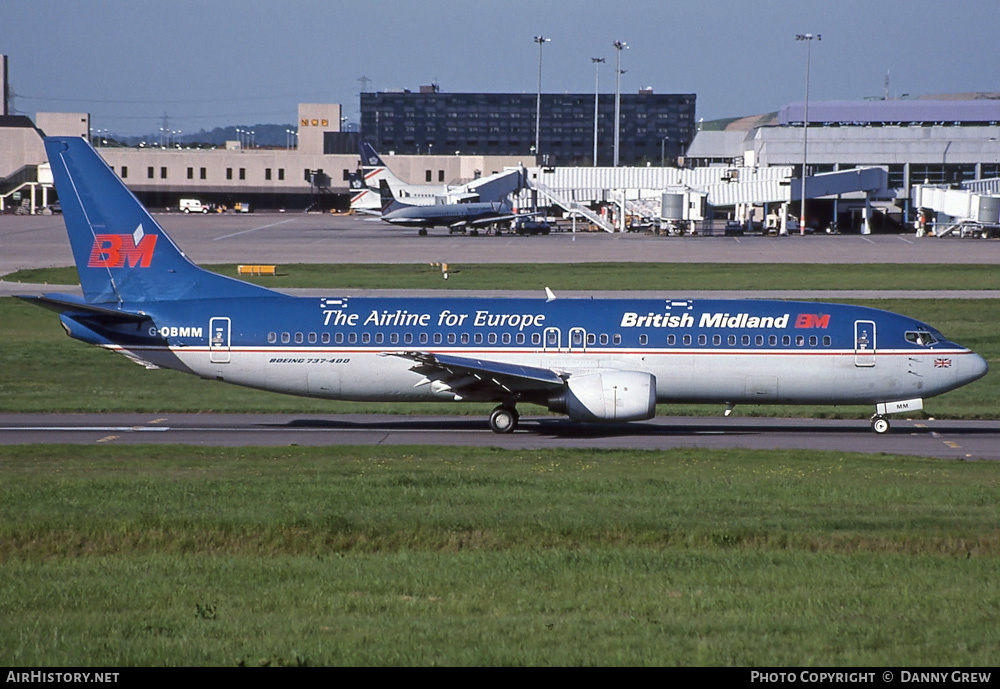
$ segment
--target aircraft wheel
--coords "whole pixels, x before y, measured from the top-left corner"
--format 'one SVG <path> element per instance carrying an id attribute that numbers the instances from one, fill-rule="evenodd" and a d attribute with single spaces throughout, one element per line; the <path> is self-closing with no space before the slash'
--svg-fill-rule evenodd
<path id="1" fill-rule="evenodd" d="M 499 406 L 492 411 L 489 421 L 490 427 L 493 432 L 498 434 L 511 433 L 515 430 L 519 419 L 519 416 L 515 409 Z"/>
<path id="2" fill-rule="evenodd" d="M 478 230 L 474 229 L 469 232 L 470 236 L 478 236 L 479 234 Z"/>
<path id="3" fill-rule="evenodd" d="M 878 434 L 886 434 L 890 429 L 890 422 L 883 416 L 876 415 L 871 420 L 871 426 L 873 431 Z"/>
<path id="4" fill-rule="evenodd" d="M 421 236 L 426 236 L 427 234 L 427 230 L 426 228 L 422 228 L 418 230 L 418 235 Z"/>

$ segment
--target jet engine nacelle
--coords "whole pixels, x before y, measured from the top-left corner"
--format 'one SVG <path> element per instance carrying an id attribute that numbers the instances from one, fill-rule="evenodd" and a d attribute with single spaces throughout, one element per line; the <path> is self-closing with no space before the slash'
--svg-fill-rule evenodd
<path id="1" fill-rule="evenodd" d="M 596 373 L 570 376 L 564 391 L 549 400 L 550 409 L 567 414 L 570 419 L 580 421 L 628 421 L 649 419 L 655 417 L 656 389 L 655 377 L 649 373 L 629 371 L 607 371 Z"/>

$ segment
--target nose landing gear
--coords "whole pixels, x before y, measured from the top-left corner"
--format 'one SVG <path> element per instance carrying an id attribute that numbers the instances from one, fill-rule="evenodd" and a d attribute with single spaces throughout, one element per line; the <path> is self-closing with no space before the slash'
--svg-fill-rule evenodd
<path id="1" fill-rule="evenodd" d="M 871 426 L 873 431 L 878 434 L 886 434 L 890 429 L 890 424 L 888 419 L 884 416 L 876 414 L 871 417 Z"/>

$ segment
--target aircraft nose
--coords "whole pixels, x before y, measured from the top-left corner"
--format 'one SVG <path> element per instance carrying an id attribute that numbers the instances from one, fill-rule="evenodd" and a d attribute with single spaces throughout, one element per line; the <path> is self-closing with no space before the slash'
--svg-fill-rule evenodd
<path id="1" fill-rule="evenodd" d="M 971 382 L 985 376 L 988 371 L 989 367 L 987 363 L 983 357 L 975 353 L 970 353 L 970 355 L 963 358 L 963 372 L 966 376 L 967 382 Z"/>

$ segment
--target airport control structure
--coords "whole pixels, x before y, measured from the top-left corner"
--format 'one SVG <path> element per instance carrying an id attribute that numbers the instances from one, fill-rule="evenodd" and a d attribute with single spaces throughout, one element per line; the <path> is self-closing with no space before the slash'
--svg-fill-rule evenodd
<path id="1" fill-rule="evenodd" d="M 519 168 L 526 185 L 512 200 L 517 208 L 540 209 L 579 228 L 613 232 L 642 230 L 662 234 L 855 232 L 897 232 L 1000 238 L 1000 94 L 970 94 L 920 99 L 788 103 L 774 113 L 728 121 L 722 126 L 695 124 L 695 94 L 655 94 L 648 90 L 621 96 L 619 166 L 609 165 L 615 122 L 612 95 L 598 94 L 595 148 L 595 94 L 524 94 L 446 93 L 432 86 L 410 92 L 360 93 L 361 133 L 343 132 L 340 104 L 299 104 L 293 145 L 263 148 L 235 140 L 214 148 L 191 148 L 180 145 L 106 146 L 94 138 L 88 113 L 37 113 L 35 119 L 10 113 L 5 95 L 0 124 L 0 213 L 46 213 L 56 199 L 42 141 L 44 135 L 90 137 L 102 157 L 142 202 L 154 210 L 180 211 L 182 200 L 208 209 L 348 212 L 361 162 L 355 147 L 361 141 L 371 142 L 395 175 L 410 184 L 458 184 Z M 3 91 L 6 95 L 6 57 L 0 56 Z M 799 223 L 805 186 L 805 224 Z"/>

